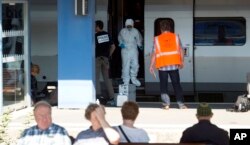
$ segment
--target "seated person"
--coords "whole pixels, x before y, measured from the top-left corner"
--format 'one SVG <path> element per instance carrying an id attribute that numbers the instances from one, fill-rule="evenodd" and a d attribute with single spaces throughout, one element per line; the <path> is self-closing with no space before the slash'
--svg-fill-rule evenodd
<path id="1" fill-rule="evenodd" d="M 33 103 L 37 103 L 36 102 L 45 98 L 48 96 L 48 93 L 46 88 L 41 91 L 38 91 L 38 83 L 36 77 L 40 72 L 40 68 L 39 65 L 33 64 L 31 66 L 31 95 L 33 96 L 31 96 Z"/>
<path id="2" fill-rule="evenodd" d="M 184 131 L 180 140 L 180 143 L 202 143 L 216 145 L 229 145 L 229 137 L 228 132 L 218 127 L 210 122 L 211 119 L 213 115 L 212 111 L 210 107 L 207 103 L 200 103 L 198 107 L 196 116 L 198 120 L 198 123 L 188 128 Z"/>
<path id="3" fill-rule="evenodd" d="M 71 145 L 71 141 L 67 132 L 64 128 L 52 122 L 52 109 L 50 104 L 45 101 L 40 101 L 35 104 L 34 109 L 34 114 L 35 120 L 37 124 L 29 128 L 24 130 L 19 140 L 18 141 L 17 145 L 66 145 Z"/>
<path id="4" fill-rule="evenodd" d="M 149 138 L 147 133 L 145 130 L 138 128 L 137 129 L 134 125 L 134 123 L 139 113 L 139 107 L 136 102 L 131 101 L 127 101 L 126 103 L 125 101 L 121 109 L 122 116 L 123 120 L 123 124 L 119 126 L 115 127 L 118 131 L 121 137 L 120 138 L 120 142 L 142 142 L 147 143 L 149 142 Z"/>
<path id="5" fill-rule="evenodd" d="M 93 145 L 97 144 L 100 145 L 113 144 L 115 145 L 119 143 L 119 141 L 120 137 L 118 132 L 109 125 L 105 118 L 105 111 L 104 106 L 96 104 L 89 104 L 85 111 L 85 118 L 91 122 L 91 125 L 89 129 L 82 131 L 77 135 L 74 145 L 84 145 L 88 144 L 89 145 Z"/>
<path id="6" fill-rule="evenodd" d="M 31 98 L 32 96 L 32 100 L 35 104 L 36 100 L 36 97 L 38 93 L 38 88 L 36 76 L 39 74 L 40 70 L 39 66 L 34 64 L 32 64 L 31 67 L 31 96 L 32 94 Z"/>

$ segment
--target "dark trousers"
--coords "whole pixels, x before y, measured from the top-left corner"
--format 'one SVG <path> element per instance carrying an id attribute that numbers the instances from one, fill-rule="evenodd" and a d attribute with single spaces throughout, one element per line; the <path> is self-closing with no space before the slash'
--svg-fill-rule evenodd
<path id="1" fill-rule="evenodd" d="M 160 86 L 160 90 L 161 94 L 168 94 L 168 76 L 169 74 L 172 84 L 176 97 L 177 103 L 179 104 L 184 102 L 183 93 L 183 92 L 180 82 L 179 70 L 165 71 L 163 71 L 159 70 Z"/>

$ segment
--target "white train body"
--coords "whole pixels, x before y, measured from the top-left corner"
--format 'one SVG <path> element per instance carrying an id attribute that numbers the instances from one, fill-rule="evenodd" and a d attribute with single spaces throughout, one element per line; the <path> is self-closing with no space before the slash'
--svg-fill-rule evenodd
<path id="1" fill-rule="evenodd" d="M 183 46 L 186 52 L 185 61 L 185 68 L 180 71 L 181 76 L 181 80 L 185 94 L 190 94 L 206 92 L 213 93 L 223 93 L 224 99 L 225 101 L 230 99 L 233 94 L 241 93 L 246 90 L 246 76 L 249 71 L 250 73 L 250 38 L 249 40 L 250 32 L 250 1 L 246 0 L 198 0 L 193 4 L 194 0 L 145 0 L 145 8 L 144 19 L 145 33 L 144 37 L 145 41 L 145 50 L 144 54 L 145 58 L 145 90 L 146 94 L 154 94 L 159 92 L 154 86 L 159 84 L 159 79 L 155 79 L 149 72 L 150 56 L 152 51 L 155 23 L 157 19 L 163 19 L 165 18 L 172 19 L 174 23 L 174 29 L 175 33 L 179 34 Z M 236 20 L 245 21 L 245 32 L 244 32 L 245 42 L 241 42 L 231 45 L 213 45 L 205 43 L 199 44 L 198 39 L 200 38 L 195 38 L 195 28 L 198 20 L 203 20 L 204 23 L 209 22 L 205 19 L 212 20 L 224 21 Z M 244 41 L 244 38 L 240 38 L 240 41 Z M 210 39 L 208 35 L 206 39 Z"/>
<path id="2" fill-rule="evenodd" d="M 223 95 L 224 101 L 230 100 L 238 94 L 246 91 L 246 76 L 250 69 L 250 1 L 248 0 L 161 0 L 144 0 L 144 18 L 143 22 L 144 26 L 144 77 L 145 85 L 144 87 L 146 95 L 159 95 L 159 78 L 155 79 L 149 72 L 150 56 L 153 45 L 153 38 L 155 34 L 155 23 L 157 19 L 172 19 L 174 26 L 174 31 L 179 35 L 186 53 L 185 60 L 185 67 L 180 71 L 181 81 L 185 95 L 193 95 L 197 93 L 219 93 Z M 42 5 L 30 3 L 34 6 L 31 8 L 32 37 L 31 43 L 32 49 L 32 62 L 41 65 L 41 73 L 38 77 L 39 81 L 49 82 L 57 81 L 57 25 L 56 2 L 52 3 L 48 1 Z M 242 27 L 244 27 L 242 35 L 232 36 L 233 40 L 242 41 L 232 45 L 212 45 L 210 41 L 215 39 L 213 34 L 205 37 L 210 44 L 200 43 L 198 39 L 204 40 L 204 36 L 194 35 L 195 30 L 194 26 L 198 25 L 197 20 L 199 20 L 201 25 L 214 18 L 218 20 L 222 19 L 228 21 L 232 18 L 232 23 L 238 19 L 244 23 Z M 108 10 L 109 5 L 107 0 L 96 0 L 96 19 L 100 19 L 104 21 L 104 29 L 107 30 L 109 17 Z M 122 26 L 124 19 L 122 15 L 118 14 L 116 30 L 112 31 L 119 31 Z M 119 3 L 119 9 L 126 0 L 122 1 L 113 1 Z M 174 93 L 173 92 L 170 86 L 170 93 Z M 40 44 L 45 41 L 44 45 Z M 46 32 L 50 32 L 49 36 Z M 236 25 L 241 24 L 236 22 Z M 49 25 L 45 27 L 44 24 Z"/>

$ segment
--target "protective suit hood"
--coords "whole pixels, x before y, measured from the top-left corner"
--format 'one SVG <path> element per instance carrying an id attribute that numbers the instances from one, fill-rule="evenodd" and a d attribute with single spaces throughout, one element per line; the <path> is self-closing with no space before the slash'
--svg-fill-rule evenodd
<path id="1" fill-rule="evenodd" d="M 125 23 L 125 26 L 129 26 L 129 25 L 133 27 L 134 25 L 134 21 L 131 19 L 127 19 Z"/>

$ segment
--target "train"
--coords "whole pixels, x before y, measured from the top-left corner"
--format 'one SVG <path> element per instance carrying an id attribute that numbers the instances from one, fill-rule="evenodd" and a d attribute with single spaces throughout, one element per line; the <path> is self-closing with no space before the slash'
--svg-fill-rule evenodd
<path id="1" fill-rule="evenodd" d="M 168 20 L 172 25 L 172 31 L 179 35 L 185 53 L 184 62 L 184 68 L 180 70 L 180 74 L 181 82 L 185 95 L 197 96 L 196 101 L 201 101 L 202 96 L 209 97 L 213 97 L 223 102 L 233 102 L 237 96 L 247 91 L 247 75 L 250 71 L 250 4 L 249 0 L 159 0 L 96 0 L 96 12 L 95 19 L 103 21 L 105 30 L 110 32 L 115 42 L 119 32 L 124 25 L 126 18 L 132 18 L 135 22 L 135 26 L 139 29 L 143 36 L 144 42 L 144 50 L 140 52 L 140 66 L 139 77 L 143 82 L 142 88 L 145 95 L 159 95 L 159 85 L 159 79 L 152 76 L 149 71 L 149 67 L 153 45 L 153 38 L 157 35 L 159 30 L 158 25 L 161 20 Z M 57 81 L 57 40 L 56 3 L 50 3 L 46 5 L 45 1 L 42 9 L 37 5 L 31 9 L 31 25 L 32 33 L 41 34 L 32 36 L 36 37 L 31 39 L 41 40 L 40 42 L 31 40 L 32 54 L 32 61 L 41 66 L 41 73 L 37 78 L 42 82 L 50 82 Z M 120 77 L 120 72 L 116 70 L 120 67 L 120 62 L 120 51 L 117 43 L 117 49 L 112 59 L 117 63 L 111 63 L 111 75 L 114 80 Z M 41 41 L 44 41 L 48 47 L 40 46 Z M 175 94 L 170 86 L 170 94 Z M 43 27 L 43 24 L 50 25 L 49 27 Z M 44 37 L 46 32 L 52 33 Z"/>

